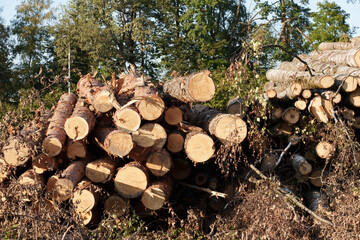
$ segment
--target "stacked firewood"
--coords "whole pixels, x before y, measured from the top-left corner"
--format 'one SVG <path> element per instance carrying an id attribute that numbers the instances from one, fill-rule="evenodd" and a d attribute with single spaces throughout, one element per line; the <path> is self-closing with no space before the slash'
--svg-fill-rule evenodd
<path id="1" fill-rule="evenodd" d="M 101 83 L 93 76 L 87 75 L 82 77 L 77 84 L 77 94 L 67 92 L 61 96 L 54 111 L 26 125 L 19 135 L 10 137 L 4 147 L 1 162 L 1 181 L 5 181 L 11 173 L 20 168 L 27 170 L 18 177 L 18 183 L 28 186 L 42 186 L 46 191 L 44 197 L 49 205 L 53 202 L 69 201 L 86 226 L 100 221 L 102 209 L 120 216 L 129 208 L 129 199 L 139 199 L 145 209 L 156 210 L 161 209 L 174 191 L 173 186 L 174 180 L 184 180 L 190 176 L 192 166 L 211 161 L 219 143 L 240 144 L 247 137 L 247 126 L 238 114 L 224 113 L 206 106 L 193 104 L 210 100 L 216 91 L 208 70 L 181 77 L 176 77 L 161 85 L 153 85 L 146 76 L 140 76 L 132 66 L 128 74 L 123 73 L 117 78 L 114 74 L 110 83 Z M 236 100 L 228 108 L 236 108 Z M 25 198 L 31 202 L 31 193 Z"/>
<path id="2" fill-rule="evenodd" d="M 350 42 L 321 43 L 318 50 L 308 55 L 302 54 L 296 57 L 290 62 L 282 62 L 277 69 L 267 71 L 266 76 L 269 81 L 264 85 L 264 96 L 272 104 L 271 120 L 272 124 L 271 131 L 273 135 L 281 135 L 287 139 L 282 147 L 284 148 L 289 144 L 288 148 L 299 144 L 300 136 L 305 134 L 305 126 L 315 119 L 312 123 L 319 122 L 325 124 L 344 120 L 349 122 L 357 132 L 360 127 L 360 117 L 359 113 L 360 101 L 360 38 L 355 38 Z M 290 161 L 299 178 L 306 181 L 309 179 L 312 184 L 317 187 L 323 186 L 327 172 L 323 164 L 317 164 L 319 159 L 325 160 L 335 156 L 336 146 L 332 143 L 320 137 L 307 146 L 296 149 L 297 154 L 292 155 Z M 269 154 L 263 161 L 262 169 L 267 171 L 275 168 L 279 163 L 279 157 Z"/>

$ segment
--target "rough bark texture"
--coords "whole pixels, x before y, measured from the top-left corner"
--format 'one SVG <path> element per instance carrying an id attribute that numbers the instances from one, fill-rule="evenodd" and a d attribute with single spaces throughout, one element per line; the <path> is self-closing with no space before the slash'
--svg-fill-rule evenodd
<path id="1" fill-rule="evenodd" d="M 105 157 L 107 158 L 102 158 L 89 163 L 86 165 L 85 174 L 87 178 L 89 178 L 92 182 L 97 183 L 103 183 L 107 182 L 111 180 L 115 173 L 116 168 L 118 164 L 116 160 L 109 157 Z"/>
<path id="2" fill-rule="evenodd" d="M 166 201 L 168 200 L 172 190 L 172 184 L 170 180 L 168 179 L 164 179 L 159 181 L 155 182 L 148 187 L 143 194 L 141 200 L 145 207 L 152 210 L 157 210 L 163 207 Z"/>
<path id="3" fill-rule="evenodd" d="M 215 149 L 214 142 L 211 137 L 204 133 L 202 132 L 194 131 L 187 134 L 184 145 L 185 151 L 189 159 L 195 163 L 202 163 L 208 161 L 213 155 L 215 153 Z"/>
<path id="4" fill-rule="evenodd" d="M 108 154 L 120 157 L 123 157 L 129 154 L 129 153 L 133 147 L 133 142 L 132 138 L 130 134 L 122 131 L 111 128 L 96 128 L 94 134 L 95 137 L 101 148 L 102 147 Z"/>
<path id="5" fill-rule="evenodd" d="M 135 104 L 139 112 L 143 119 L 150 121 L 158 119 L 162 114 L 165 108 L 165 105 L 162 99 L 159 95 L 159 93 L 155 88 L 147 86 L 139 86 L 135 88 L 134 97 L 134 99 L 138 101 Z"/>
<path id="6" fill-rule="evenodd" d="M 209 77 L 210 71 L 202 71 L 202 72 L 191 74 L 187 76 L 181 77 L 176 77 L 166 82 L 163 89 L 165 93 L 167 93 L 174 98 L 178 99 L 178 100 L 186 103 L 193 102 L 205 102 L 209 100 L 214 96 L 215 92 L 215 86 L 212 79 Z"/>
<path id="7" fill-rule="evenodd" d="M 64 129 L 64 125 L 66 120 L 72 113 L 75 104 L 77 99 L 76 95 L 71 93 L 66 93 L 61 96 L 56 108 L 55 107 L 54 113 L 50 121 L 50 123 L 46 133 L 46 137 L 43 142 L 43 152 L 50 156 L 56 156 L 60 154 L 63 150 L 66 139 L 66 133 Z"/>
<path id="8" fill-rule="evenodd" d="M 359 67 L 360 65 L 360 49 L 358 48 L 354 48 L 356 49 L 342 50 L 324 51 L 318 52 L 320 53 L 314 52 L 311 53 L 311 58 L 317 60 L 319 60 L 325 62 L 332 62 L 339 65 L 347 65 L 351 67 Z"/>
<path id="9" fill-rule="evenodd" d="M 280 92 L 281 91 L 277 92 L 277 96 L 275 96 L 279 99 L 283 99 L 281 100 L 286 101 L 292 100 L 298 97 L 301 93 L 303 89 L 300 83 L 292 83 L 291 85 L 284 90 Z"/>
<path id="10" fill-rule="evenodd" d="M 319 44 L 318 49 L 318 50 L 322 51 L 331 50 L 349 50 L 354 48 L 358 48 L 360 47 L 360 43 L 354 42 L 323 42 Z"/>
<path id="11" fill-rule="evenodd" d="M 170 154 L 164 149 L 156 151 L 155 151 L 149 154 L 149 155 L 146 162 L 146 167 L 150 170 L 152 174 L 158 177 L 164 176 L 164 175 L 170 171 L 172 164 L 172 159 Z"/>

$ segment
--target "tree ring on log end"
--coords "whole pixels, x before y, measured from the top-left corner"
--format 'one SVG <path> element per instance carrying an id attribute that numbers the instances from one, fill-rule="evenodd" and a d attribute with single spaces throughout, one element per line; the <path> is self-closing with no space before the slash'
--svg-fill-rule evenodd
<path id="1" fill-rule="evenodd" d="M 118 196 L 109 196 L 111 197 L 107 198 L 104 204 L 104 208 L 108 213 L 112 215 L 114 214 L 118 217 L 123 216 L 121 215 L 125 214 L 127 208 L 125 200 L 122 197 Z"/>
<path id="2" fill-rule="evenodd" d="M 113 108 L 114 95 L 109 90 L 103 89 L 102 90 L 95 94 L 93 101 L 94 102 L 92 102 L 95 109 L 100 112 L 105 113 L 109 111 Z"/>
<path id="3" fill-rule="evenodd" d="M 141 200 L 145 207 L 152 210 L 157 210 L 163 207 L 164 204 L 166 199 L 166 193 L 161 189 L 157 187 L 153 187 L 146 189 L 146 190 L 142 196 Z"/>
<path id="4" fill-rule="evenodd" d="M 211 137 L 204 133 L 200 132 L 196 132 L 192 133 L 189 133 L 186 138 L 185 143 L 185 151 L 188 157 L 194 162 L 198 163 L 202 163 L 208 161 L 213 155 L 215 151 L 214 143 Z"/>
<path id="5" fill-rule="evenodd" d="M 62 150 L 63 146 L 62 142 L 61 142 L 58 138 L 49 136 L 48 138 L 47 136 L 43 142 L 43 146 L 42 144 L 45 154 L 46 154 L 49 156 L 55 156 L 59 155 Z"/>
<path id="6" fill-rule="evenodd" d="M 96 200 L 93 193 L 91 191 L 84 189 L 83 190 L 79 190 L 74 192 L 74 195 L 72 200 L 73 204 L 75 207 L 77 212 L 86 212 L 90 210 L 95 206 Z"/>
<path id="7" fill-rule="evenodd" d="M 132 138 L 130 134 L 122 131 L 120 130 L 116 130 L 109 133 L 104 142 L 104 145 L 106 149 L 110 154 L 121 157 L 126 156 L 130 152 L 133 147 L 133 142 Z"/>
<path id="8" fill-rule="evenodd" d="M 209 75 L 209 71 L 204 71 L 200 73 L 195 75 L 189 80 L 188 86 L 190 97 L 196 101 L 194 102 L 205 102 L 210 100 L 214 96 L 215 90 L 215 86 L 213 80 L 207 75 Z"/>
<path id="9" fill-rule="evenodd" d="M 135 198 L 141 196 L 141 195 L 145 190 L 147 186 L 148 182 L 146 173 L 143 170 L 136 166 L 125 166 L 119 170 L 115 177 L 114 182 L 115 187 L 121 196 L 125 197 L 126 198 Z"/>
<path id="10" fill-rule="evenodd" d="M 209 125 L 209 129 L 211 129 L 215 128 L 215 134 L 214 134 L 220 141 L 224 142 L 241 143 L 246 138 L 247 134 L 247 126 L 245 122 L 239 117 L 235 115 L 225 114 L 220 114 L 222 115 L 218 115 L 220 120 L 216 121 L 214 120 L 209 124 L 217 122 L 214 126 Z"/>
<path id="11" fill-rule="evenodd" d="M 154 95 L 155 96 L 146 97 L 145 99 L 141 99 L 139 103 L 137 105 L 137 109 L 138 109 L 141 116 L 146 120 L 150 121 L 158 119 L 162 114 L 164 110 L 165 106 L 165 105 L 160 96 Z"/>
<path id="12" fill-rule="evenodd" d="M 68 137 L 75 140 L 81 140 L 86 137 L 89 133 L 89 131 L 90 131 L 88 122 L 83 118 L 79 116 L 73 116 L 75 117 L 68 118 L 65 123 L 64 128 L 65 131 Z"/>

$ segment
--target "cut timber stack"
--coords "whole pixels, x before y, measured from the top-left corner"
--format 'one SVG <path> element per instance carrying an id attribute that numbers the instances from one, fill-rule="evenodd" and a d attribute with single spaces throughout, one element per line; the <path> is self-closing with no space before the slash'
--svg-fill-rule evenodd
<path id="1" fill-rule="evenodd" d="M 201 103 L 209 100 L 215 95 L 215 86 L 208 70 L 180 77 L 175 77 L 160 87 L 150 82 L 148 77 L 139 75 L 132 65 L 128 73 L 122 73 L 117 80 L 114 74 L 110 83 L 103 83 L 90 75 L 82 76 L 77 85 L 77 94 L 66 93 L 61 96 L 50 120 L 43 127 L 42 137 L 35 141 L 29 138 L 31 132 L 38 131 L 37 127 L 32 126 L 23 129 L 24 135 L 10 137 L 3 150 L 4 162 L 1 158 L 1 181 L 5 181 L 16 167 L 32 167 L 21 179 L 27 179 L 31 176 L 35 179 L 41 179 L 45 172 L 46 198 L 52 201 L 70 201 L 83 223 L 90 226 L 98 222 L 101 218 L 102 206 L 108 213 L 122 216 L 134 201 L 149 210 L 158 210 L 167 204 L 177 185 L 174 180 L 189 181 L 198 174 L 191 171 L 197 165 L 211 162 L 218 147 L 222 144 L 239 144 L 244 141 L 247 135 L 247 126 L 238 113 L 239 106 L 232 104 L 231 108 L 234 113 L 226 113 L 200 105 L 192 107 L 194 103 Z M 212 186 L 220 184 L 215 177 Z M 32 164 L 25 165 L 31 158 Z M 26 180 L 34 184 L 35 180 Z M 243 117 L 245 112 L 241 109 Z M 20 181 L 25 185 L 25 180 Z M 37 146 L 42 145 L 42 149 Z"/>

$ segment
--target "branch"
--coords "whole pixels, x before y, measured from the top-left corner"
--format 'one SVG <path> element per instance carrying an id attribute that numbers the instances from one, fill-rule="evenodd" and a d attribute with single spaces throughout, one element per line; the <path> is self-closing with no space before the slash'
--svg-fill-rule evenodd
<path id="1" fill-rule="evenodd" d="M 298 137 L 291 140 L 287 146 L 282 152 L 279 158 L 275 164 L 275 168 L 279 165 L 283 157 L 288 150 L 291 146 L 293 142 L 297 141 L 304 138 L 304 136 L 300 136 L 302 137 Z"/>
<path id="2" fill-rule="evenodd" d="M 188 187 L 198 190 L 209 193 L 212 196 L 220 197 L 225 198 L 227 197 L 227 194 L 226 193 L 222 193 L 220 192 L 214 191 L 208 188 L 204 188 L 188 184 L 181 182 L 177 182 L 179 183 L 187 187 Z"/>
<path id="3" fill-rule="evenodd" d="M 297 27 L 295 28 L 308 40 L 315 51 L 319 54 L 319 52 L 315 46 L 314 46 L 312 41 Z"/>

